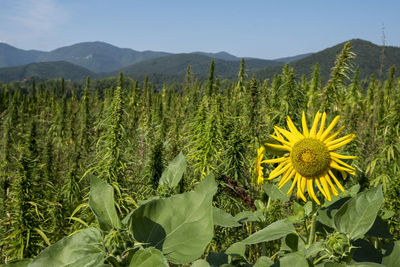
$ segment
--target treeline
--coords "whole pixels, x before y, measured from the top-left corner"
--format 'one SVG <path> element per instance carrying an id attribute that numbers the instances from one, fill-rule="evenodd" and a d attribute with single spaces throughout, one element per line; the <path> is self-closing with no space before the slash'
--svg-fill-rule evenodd
<path id="1" fill-rule="evenodd" d="M 317 64 L 310 80 L 304 76 L 298 80 L 293 69 L 288 64 L 274 79 L 261 81 L 246 75 L 243 60 L 236 82 L 221 81 L 214 76 L 214 62 L 211 61 L 208 80 L 204 82 L 197 81 L 188 66 L 186 78 L 180 86 L 165 84 L 161 90 L 156 90 L 147 77 L 142 83 L 119 76 L 119 78 L 93 81 L 88 77 L 84 86 L 59 79 L 5 84 L 0 89 L 1 144 L 0 149 L 1 164 L 0 175 L 1 186 L 0 195 L 0 249 L 1 261 L 35 257 L 43 248 L 65 236 L 96 222 L 87 205 L 89 189 L 88 174 L 94 174 L 114 187 L 115 203 L 122 218 L 130 210 L 140 205 L 140 201 L 155 196 L 165 196 L 189 190 L 209 173 L 214 173 L 220 185 L 214 200 L 217 206 L 235 215 L 244 209 L 255 209 L 254 199 L 267 197 L 257 184 L 253 169 L 258 147 L 270 139 L 274 125 L 284 127 L 287 115 L 299 126 L 303 109 L 310 120 L 318 110 L 327 111 L 329 121 L 336 115 L 341 115 L 341 124 L 345 127 L 342 134 L 355 133 L 358 137 L 343 151 L 359 157 L 352 162 L 358 173 L 344 182 L 346 188 L 359 183 L 363 189 L 382 183 L 385 191 L 385 207 L 394 213 L 386 219 L 395 238 L 400 237 L 400 201 L 397 196 L 400 191 L 400 147 L 399 143 L 400 111 L 400 79 L 396 77 L 395 68 L 391 68 L 386 80 L 373 76 L 367 81 L 359 81 L 359 69 L 352 70 L 349 65 L 354 55 L 351 51 L 351 46 L 348 42 L 337 57 L 328 82 L 322 84 Z M 188 168 L 175 193 L 157 184 L 165 166 L 181 152 L 188 159 Z M 224 230 L 216 233 L 212 246 L 214 251 L 225 248 L 247 230 L 243 229 L 238 231 Z M 276 202 L 269 223 L 284 217 L 292 212 L 284 202 Z M 272 170 L 271 166 L 265 169 L 267 173 Z"/>

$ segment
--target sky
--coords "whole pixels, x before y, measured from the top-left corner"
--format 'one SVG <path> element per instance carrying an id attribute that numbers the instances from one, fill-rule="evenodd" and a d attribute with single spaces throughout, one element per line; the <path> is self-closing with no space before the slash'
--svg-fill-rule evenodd
<path id="1" fill-rule="evenodd" d="M 47 51 L 81 42 L 94 41 L 103 41 L 122 48 L 129 48 L 140 51 L 149 50 L 176 53 L 184 53 L 197 51 L 212 52 L 224 51 L 240 57 L 253 57 L 271 59 L 319 51 L 342 42 L 355 38 L 367 40 L 381 45 L 384 31 L 386 45 L 400 46 L 400 1 L 396 0 L 264 0 L 203 0 L 199 1 L 179 0 L 0 0 L 0 41 L 25 50 L 33 49 Z"/>

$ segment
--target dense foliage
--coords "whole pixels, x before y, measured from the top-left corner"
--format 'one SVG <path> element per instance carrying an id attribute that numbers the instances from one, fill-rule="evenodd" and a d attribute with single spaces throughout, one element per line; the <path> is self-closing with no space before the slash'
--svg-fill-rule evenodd
<path id="1" fill-rule="evenodd" d="M 85 85 L 62 80 L 27 81 L 2 84 L 0 90 L 1 141 L 0 198 L 0 253 L 2 263 L 25 258 L 18 266 L 113 266 L 173 266 L 181 264 L 188 266 L 269 266 L 275 263 L 284 266 L 339 266 L 363 264 L 397 266 L 400 253 L 400 207 L 398 198 L 400 166 L 400 79 L 396 77 L 395 68 L 391 68 L 386 80 L 374 75 L 367 81 L 359 80 L 359 70 L 351 67 L 352 57 L 351 44 L 347 42 L 335 61 L 328 82 L 322 84 L 318 64 L 310 78 L 296 79 L 295 70 L 288 65 L 272 79 L 262 81 L 246 76 L 244 60 L 236 81 L 219 80 L 214 74 L 215 64 L 211 62 L 208 79 L 199 83 L 188 66 L 185 80 L 179 86 L 167 84 L 157 91 L 150 78 L 145 78 L 143 84 L 125 77 L 92 81 L 88 78 Z M 356 138 L 340 152 L 359 157 L 348 164 L 356 168 L 356 174 L 343 181 L 345 192 L 321 205 L 286 196 L 287 188 L 278 189 L 274 180 L 259 187 L 254 169 L 258 147 L 271 140 L 274 125 L 284 127 L 288 114 L 296 125 L 300 125 L 303 109 L 309 122 L 318 110 L 327 111 L 329 122 L 337 115 L 342 116 L 343 134 L 356 133 Z M 274 170 L 274 165 L 264 165 L 265 175 Z M 270 157 L 281 155 L 280 151 L 269 149 Z"/>

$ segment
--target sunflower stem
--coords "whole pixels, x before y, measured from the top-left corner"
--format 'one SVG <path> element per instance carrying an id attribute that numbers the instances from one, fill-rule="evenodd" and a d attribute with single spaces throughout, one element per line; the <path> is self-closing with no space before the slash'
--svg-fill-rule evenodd
<path id="1" fill-rule="evenodd" d="M 317 216 L 317 208 L 315 203 L 313 201 L 312 204 L 312 215 L 310 231 L 308 242 L 308 247 L 312 245 L 314 243 L 315 239 L 316 226 Z"/>

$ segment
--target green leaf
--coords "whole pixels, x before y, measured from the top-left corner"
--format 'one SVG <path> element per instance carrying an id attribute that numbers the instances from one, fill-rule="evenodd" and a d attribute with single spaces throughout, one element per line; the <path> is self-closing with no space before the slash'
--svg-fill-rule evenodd
<path id="1" fill-rule="evenodd" d="M 322 208 L 318 210 L 317 220 L 323 224 L 328 226 L 332 228 L 335 228 L 334 219 L 334 217 L 337 212 L 350 198 L 348 196 L 347 198 L 343 198 L 339 199 L 328 206 Z"/>
<path id="2" fill-rule="evenodd" d="M 284 257 L 280 258 L 280 260 L 273 265 L 271 266 L 290 266 L 303 267 L 307 267 L 309 266 L 307 261 L 305 257 L 299 253 L 288 253 L 290 254 L 286 254 Z"/>
<path id="3" fill-rule="evenodd" d="M 213 216 L 214 224 L 217 225 L 224 227 L 236 227 L 241 226 L 232 215 L 228 213 L 223 210 L 216 207 L 213 207 Z"/>
<path id="4" fill-rule="evenodd" d="M 0 266 L 4 267 L 27 267 L 32 261 L 32 259 L 23 259 L 19 260 L 16 260 Z"/>
<path id="5" fill-rule="evenodd" d="M 113 228 L 121 228 L 121 223 L 117 214 L 114 204 L 114 191 L 113 187 L 108 184 L 95 176 L 91 175 L 90 178 L 90 185 L 89 205 L 96 217 L 99 223 L 101 229 L 107 231 Z"/>
<path id="6" fill-rule="evenodd" d="M 271 183 L 267 183 L 263 185 L 263 188 L 265 192 L 271 199 L 272 200 L 277 200 L 288 201 L 289 199 L 289 198 L 286 193 L 290 188 L 290 183 L 287 183 L 280 189 L 275 185 Z"/>
<path id="7" fill-rule="evenodd" d="M 396 242 L 390 244 L 389 249 L 387 249 L 386 253 L 382 260 L 382 264 L 388 267 L 395 267 L 400 266 L 400 241 L 396 241 Z"/>
<path id="8" fill-rule="evenodd" d="M 187 165 L 185 156 L 184 156 L 181 151 L 169 164 L 167 168 L 163 171 L 162 175 L 159 181 L 159 185 L 165 185 L 170 188 L 172 188 L 176 187 L 182 178 L 182 177 Z"/>
<path id="9" fill-rule="evenodd" d="M 386 266 L 378 263 L 370 262 L 356 262 L 358 263 L 353 263 L 349 265 L 346 266 L 348 267 L 388 267 Z"/>
<path id="10" fill-rule="evenodd" d="M 43 250 L 29 265 L 29 267 L 58 266 L 59 267 L 67 266 L 69 267 L 90 266 L 94 267 L 103 264 L 106 253 L 103 249 L 101 232 L 95 228 L 87 228 L 71 236 L 64 238 Z"/>
<path id="11" fill-rule="evenodd" d="M 244 257 L 246 248 L 245 244 L 241 242 L 239 242 L 232 244 L 225 252 L 225 254 L 232 255 L 238 255 Z"/>
<path id="12" fill-rule="evenodd" d="M 324 242 L 320 241 L 318 241 L 313 243 L 306 249 L 305 250 L 305 254 L 306 258 L 313 257 L 317 255 L 318 255 L 318 253 L 325 250 L 325 247 Z"/>
<path id="13" fill-rule="evenodd" d="M 194 262 L 193 263 L 191 266 L 192 267 L 210 267 L 210 265 L 207 261 L 203 259 L 200 259 Z"/>
<path id="14" fill-rule="evenodd" d="M 132 267 L 143 267 L 152 266 L 157 267 L 162 266 L 169 267 L 168 263 L 166 259 L 162 253 L 158 249 L 150 247 L 151 248 L 142 249 L 138 250 L 133 256 L 130 262 L 129 266 Z"/>
<path id="15" fill-rule="evenodd" d="M 261 220 L 264 216 L 262 212 L 262 211 L 257 210 L 259 211 L 251 212 L 253 211 L 243 211 L 235 215 L 234 218 L 236 221 L 241 223 L 246 222 L 255 222 Z"/>
<path id="16" fill-rule="evenodd" d="M 355 240 L 361 237 L 371 228 L 382 205 L 384 200 L 382 190 L 382 186 L 370 189 L 359 194 L 355 197 L 351 199 L 342 206 L 335 215 L 334 220 L 335 226 L 338 231 L 344 233 L 349 234 L 351 239 Z"/>
<path id="17" fill-rule="evenodd" d="M 271 259 L 265 256 L 262 256 L 258 258 L 256 262 L 253 266 L 254 267 L 265 267 L 273 265 L 274 263 Z"/>
<path id="18" fill-rule="evenodd" d="M 253 234 L 242 241 L 241 242 L 248 245 L 253 244 L 275 240 L 283 237 L 291 233 L 296 233 L 295 229 L 293 225 L 294 224 L 289 223 L 284 220 L 280 220 L 271 224 L 259 231 Z"/>
<path id="19" fill-rule="evenodd" d="M 169 198 L 163 198 L 150 201 L 136 209 L 131 216 L 129 224 L 129 230 L 137 242 L 145 243 L 161 250 L 166 256 L 168 260 L 176 264 L 185 264 L 197 259 L 202 255 L 206 247 L 213 237 L 213 216 L 212 199 L 217 189 L 217 187 L 213 176 L 208 176 L 196 187 L 194 191 L 173 196 Z"/>
<path id="20" fill-rule="evenodd" d="M 284 238 L 283 239 L 282 237 L 280 250 L 283 251 L 295 252 L 300 250 L 304 248 L 305 246 L 304 242 L 302 240 L 297 234 L 291 233 Z"/>

